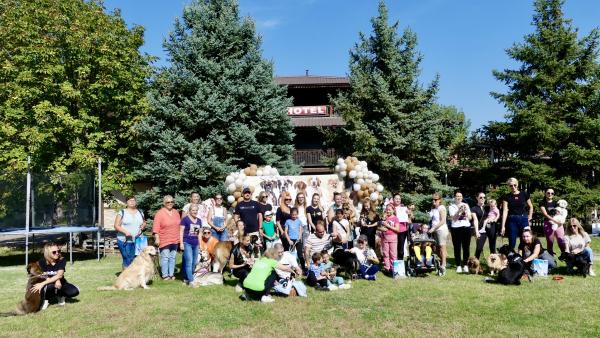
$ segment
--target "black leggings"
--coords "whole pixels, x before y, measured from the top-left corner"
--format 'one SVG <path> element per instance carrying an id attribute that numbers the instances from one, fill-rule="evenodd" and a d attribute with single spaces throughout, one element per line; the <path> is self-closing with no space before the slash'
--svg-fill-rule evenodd
<path id="1" fill-rule="evenodd" d="M 251 299 L 260 300 L 261 297 L 265 295 L 269 295 L 271 290 L 273 287 L 278 276 L 277 275 L 274 269 L 265 281 L 264 286 L 264 290 L 260 291 L 250 290 L 252 289 L 244 288 L 246 292 L 246 293 Z"/>
<path id="2" fill-rule="evenodd" d="M 471 227 L 458 227 L 456 228 L 451 228 L 452 240 L 453 245 L 454 249 L 454 254 L 456 265 L 457 266 L 467 265 L 468 258 L 470 255 Z M 460 259 L 461 255 L 461 246 L 462 248 L 462 264 Z"/>
<path id="3" fill-rule="evenodd" d="M 305 266 L 305 260 L 303 254 L 304 247 L 303 246 L 303 242 L 300 240 L 295 240 L 297 241 L 292 240 L 292 242 L 295 242 L 295 248 L 299 262 L 300 266 L 303 267 Z M 288 239 L 282 239 L 282 244 L 284 248 L 285 251 L 290 251 L 291 246 L 290 245 L 287 240 Z"/>
<path id="4" fill-rule="evenodd" d="M 248 274 L 249 274 L 250 270 L 251 269 L 246 266 L 243 267 L 235 269 L 232 269 L 232 274 L 237 278 L 238 278 L 240 283 L 243 283 Z"/>
<path id="5" fill-rule="evenodd" d="M 398 260 L 403 260 L 404 258 L 404 252 L 405 242 L 407 238 L 408 232 L 409 231 L 406 231 L 398 233 L 397 238 L 398 236 L 397 251 Z"/>
<path id="6" fill-rule="evenodd" d="M 476 246 L 475 256 L 479 259 L 482 252 L 483 252 L 483 248 L 487 238 L 489 241 L 489 248 L 491 254 L 496 253 L 496 241 L 497 237 L 496 228 L 496 223 L 490 223 L 488 227 L 490 228 L 486 227 L 485 233 L 480 233 L 480 237 L 477 239 Z"/>
<path id="7" fill-rule="evenodd" d="M 367 236 L 369 248 L 375 249 L 376 241 L 376 237 L 375 239 L 377 227 L 362 227 L 361 230 L 361 235 L 363 234 Z"/>
<path id="8" fill-rule="evenodd" d="M 79 289 L 74 285 L 67 282 L 64 282 L 59 290 L 56 288 L 54 283 L 48 284 L 44 287 L 44 299 L 49 300 L 55 297 L 63 297 L 72 298 L 76 297 L 79 293 Z"/>

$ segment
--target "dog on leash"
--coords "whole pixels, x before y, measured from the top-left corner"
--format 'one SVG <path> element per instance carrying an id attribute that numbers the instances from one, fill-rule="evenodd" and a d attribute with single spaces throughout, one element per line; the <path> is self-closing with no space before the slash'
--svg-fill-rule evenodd
<path id="1" fill-rule="evenodd" d="M 472 256 L 468 258 L 467 264 L 468 270 L 470 274 L 474 274 L 479 275 L 477 274 L 483 273 L 479 259 L 478 259 L 474 256 Z"/>
<path id="2" fill-rule="evenodd" d="M 145 289 L 149 289 L 147 284 L 153 277 L 156 271 L 153 257 L 157 255 L 157 249 L 153 246 L 147 246 L 118 277 L 113 286 L 105 287 L 100 287 L 96 290 L 102 291 L 117 290 L 133 290 L 134 288 L 141 287 Z"/>
<path id="3" fill-rule="evenodd" d="M 506 256 L 508 262 L 507 267 L 503 269 L 499 272 L 497 277 L 495 281 L 492 279 L 486 279 L 486 282 L 494 282 L 506 285 L 519 285 L 522 283 L 520 281 L 526 270 L 526 266 L 521 255 L 515 253 L 513 249 L 508 245 L 504 245 L 497 251 L 502 255 Z"/>
<path id="4" fill-rule="evenodd" d="M 0 314 L 2 317 L 22 315 L 38 312 L 42 302 L 43 292 L 33 292 L 31 290 L 34 285 L 44 281 L 47 278 L 44 274 L 38 262 L 33 262 L 27 265 L 28 279 L 26 290 L 25 299 L 19 303 L 14 311 Z"/>
<path id="5" fill-rule="evenodd" d="M 201 286 L 218 285 L 222 285 L 224 282 L 223 274 L 218 272 L 211 272 L 205 271 L 205 272 L 194 274 L 194 280 L 188 285 L 193 288 L 197 288 Z"/>
<path id="6" fill-rule="evenodd" d="M 569 266 L 576 269 L 575 270 L 577 273 L 582 275 L 586 278 L 589 272 L 591 265 L 587 260 L 581 253 L 577 254 L 568 253 L 564 252 L 560 255 L 559 260 L 564 261 Z"/>
<path id="7" fill-rule="evenodd" d="M 506 258 L 504 255 L 498 254 L 490 254 L 487 258 L 487 265 L 490 271 L 490 275 L 493 276 L 506 267 L 508 263 Z"/>
<path id="8" fill-rule="evenodd" d="M 222 241 L 216 244 L 215 249 L 214 257 L 212 265 L 212 272 L 218 272 L 222 274 L 225 268 L 228 263 L 234 245 L 233 241 Z M 247 258 L 260 258 L 261 256 L 260 250 L 261 246 L 259 243 L 259 237 L 256 235 L 250 235 L 250 256 Z"/>

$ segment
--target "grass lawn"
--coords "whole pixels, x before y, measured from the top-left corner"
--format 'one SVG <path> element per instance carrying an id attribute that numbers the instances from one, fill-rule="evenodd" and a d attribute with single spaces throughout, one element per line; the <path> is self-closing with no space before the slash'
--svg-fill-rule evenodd
<path id="1" fill-rule="evenodd" d="M 95 291 L 98 286 L 111 285 L 120 269 L 120 256 L 106 257 L 99 262 L 94 259 L 76 261 L 74 265 L 67 265 L 66 279 L 80 287 L 81 293 L 77 300 L 62 307 L 52 305 L 46 310 L 30 316 L 0 318 L 0 337 L 117 336 L 157 336 L 170 337 L 193 336 L 211 337 L 216 336 L 367 336 L 486 336 L 499 337 L 514 336 L 555 337 L 600 335 L 600 320 L 596 320 L 600 306 L 599 290 L 600 278 L 587 278 L 566 276 L 561 284 L 546 278 L 518 286 L 505 286 L 482 283 L 483 276 L 457 275 L 451 267 L 446 277 L 432 276 L 395 280 L 380 275 L 376 282 L 354 281 L 352 289 L 332 292 L 318 292 L 310 289 L 308 298 L 276 298 L 276 303 L 241 302 L 234 290 L 235 280 L 228 280 L 226 285 L 193 289 L 184 287 L 180 281 L 171 282 L 155 281 L 148 290 L 101 292 Z M 0 312 L 12 310 L 23 297 L 25 281 L 24 267 L 6 264 L 14 259 L 9 252 L 0 251 L 3 263 L 0 263 Z M 594 238 L 593 244 L 596 253 L 600 253 L 600 239 Z"/>

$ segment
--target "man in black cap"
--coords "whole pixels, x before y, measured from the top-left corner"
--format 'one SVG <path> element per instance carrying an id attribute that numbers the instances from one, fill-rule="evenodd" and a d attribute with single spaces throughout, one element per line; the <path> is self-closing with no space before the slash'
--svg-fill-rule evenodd
<path id="1" fill-rule="evenodd" d="M 260 203 L 256 201 L 251 199 L 252 193 L 249 188 L 244 188 L 242 193 L 243 195 L 243 201 L 239 202 L 236 207 L 234 213 L 234 217 L 235 221 L 242 220 L 244 223 L 244 234 L 250 234 L 248 235 L 256 234 L 260 237 L 259 230 L 262 223 L 262 218 L 261 207 Z"/>

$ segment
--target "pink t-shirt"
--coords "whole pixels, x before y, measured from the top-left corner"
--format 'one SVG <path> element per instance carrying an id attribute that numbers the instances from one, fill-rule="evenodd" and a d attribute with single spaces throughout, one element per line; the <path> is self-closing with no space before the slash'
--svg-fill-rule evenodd
<path id="1" fill-rule="evenodd" d="M 395 216 L 391 216 L 386 219 L 386 222 L 391 222 L 396 226 L 400 225 L 400 223 L 397 217 Z M 397 234 L 396 232 L 388 228 L 387 230 L 382 233 L 385 235 L 393 235 Z"/>
<path id="2" fill-rule="evenodd" d="M 170 215 L 166 208 L 161 208 L 156 214 L 154 218 L 152 231 L 159 235 L 160 247 L 161 248 L 171 244 L 179 244 L 179 235 L 181 219 L 178 210 L 172 209 Z"/>

